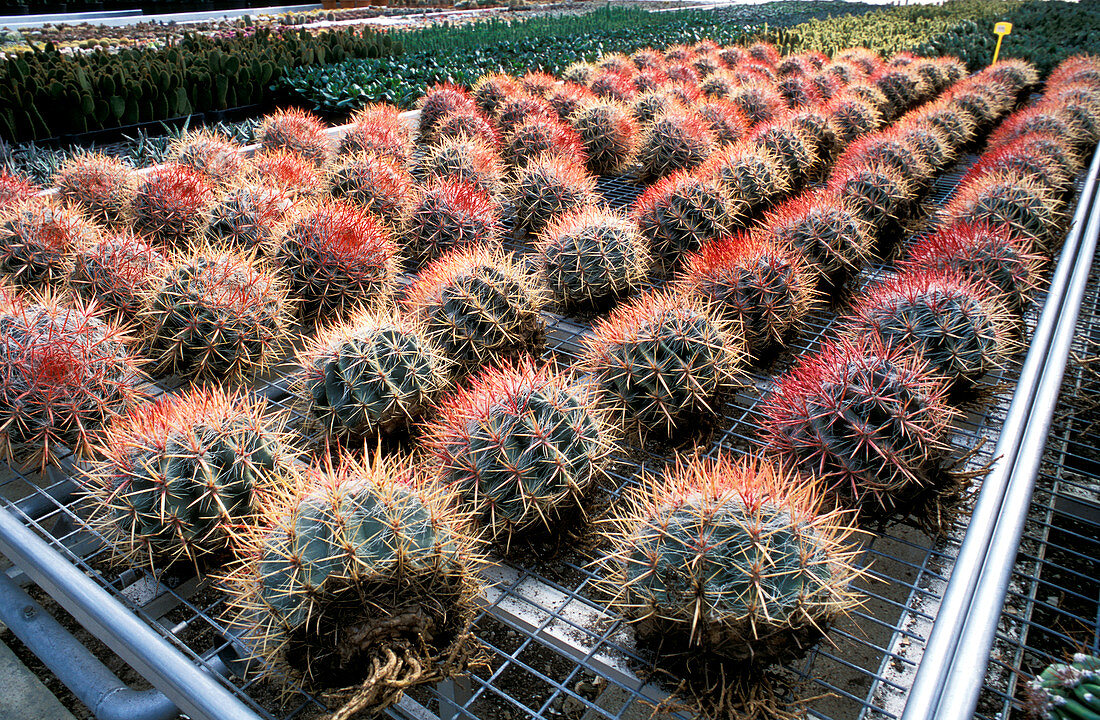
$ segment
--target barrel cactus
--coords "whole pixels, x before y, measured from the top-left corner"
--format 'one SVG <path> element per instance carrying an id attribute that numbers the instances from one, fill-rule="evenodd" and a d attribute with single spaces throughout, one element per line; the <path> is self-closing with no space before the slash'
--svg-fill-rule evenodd
<path id="1" fill-rule="evenodd" d="M 599 99 L 584 104 L 568 119 L 584 146 L 589 170 L 596 175 L 612 175 L 620 172 L 634 157 L 638 131 L 636 122 L 625 107 L 612 101 Z"/>
<path id="2" fill-rule="evenodd" d="M 982 223 L 955 223 L 923 238 L 909 248 L 906 257 L 898 263 L 899 271 L 904 273 L 927 272 L 953 272 L 988 291 L 997 294 L 1008 307 L 1019 311 L 1027 305 L 1037 290 L 1042 259 L 1034 253 L 1030 241 L 1002 226 L 992 226 Z"/>
<path id="3" fill-rule="evenodd" d="M 43 189 L 23 174 L 10 172 L 6 169 L 0 168 L 0 211 L 4 211 L 10 207 L 33 197 Z"/>
<path id="4" fill-rule="evenodd" d="M 388 157 L 358 154 L 347 157 L 335 166 L 333 173 L 333 195 L 351 202 L 384 221 L 391 227 L 397 228 L 410 207 L 414 197 L 414 181 L 405 166 Z"/>
<path id="5" fill-rule="evenodd" d="M 361 311 L 346 321 L 324 329 L 298 353 L 298 364 L 303 368 L 297 382 L 298 389 L 313 415 L 328 435 L 357 437 L 379 432 L 388 432 L 408 425 L 437 400 L 448 386 L 451 365 L 440 348 L 414 319 L 393 312 Z"/>
<path id="6" fill-rule="evenodd" d="M 722 183 L 731 198 L 735 198 L 744 205 L 746 213 L 750 214 L 766 208 L 789 194 L 792 187 L 792 179 L 786 167 L 772 151 L 747 143 L 739 143 L 729 148 L 722 149 L 715 153 L 699 172 L 716 178 Z"/>
<path id="7" fill-rule="evenodd" d="M 415 266 L 419 266 L 437 258 L 452 249 L 460 249 L 478 243 L 491 243 L 499 239 L 502 231 L 499 204 L 477 188 L 467 183 L 450 180 L 429 184 L 416 194 L 403 224 L 407 248 Z"/>
<path id="8" fill-rule="evenodd" d="M 469 371 L 479 365 L 537 349 L 543 342 L 544 321 L 539 311 L 545 302 L 543 293 L 516 258 L 492 246 L 477 245 L 472 247 L 454 251 L 425 267 L 405 291 L 404 307 L 422 320 L 430 336 L 440 343 L 447 355 Z"/>
<path id="9" fill-rule="evenodd" d="M 959 188 L 942 212 L 946 220 L 958 222 L 984 222 L 996 225 L 1005 225 L 1014 232 L 1031 240 L 1048 253 L 1056 252 L 1060 245 L 1064 216 L 1064 202 L 1045 186 L 1031 178 L 1012 172 L 999 171 L 986 174 Z"/>
<path id="10" fill-rule="evenodd" d="M 191 169 L 205 176 L 216 186 L 225 186 L 238 180 L 245 170 L 245 161 L 240 152 L 241 148 L 220 134 L 206 130 L 187 134 L 171 146 L 167 157 L 173 162 Z"/>
<path id="11" fill-rule="evenodd" d="M 685 261 L 685 269 L 677 280 L 685 293 L 699 298 L 715 307 L 720 314 L 739 323 L 750 353 L 759 360 L 777 345 L 785 344 L 792 334 L 802 327 L 816 299 L 814 274 L 801 252 L 756 234 L 744 234 L 727 237 L 708 243 Z"/>
<path id="12" fill-rule="evenodd" d="M 849 208 L 865 223 L 867 228 L 884 240 L 892 240 L 897 234 L 894 224 L 907 216 L 916 197 L 915 190 L 908 180 L 892 166 L 878 161 L 857 159 L 834 167 L 827 181 L 826 188 L 846 200 Z M 879 253 L 888 250 L 890 243 L 884 243 Z"/>
<path id="13" fill-rule="evenodd" d="M 208 221 L 203 230 L 204 239 L 210 243 L 227 245 L 236 250 L 255 250 L 264 251 L 275 239 L 283 221 L 292 206 L 290 198 L 279 190 L 249 183 L 242 183 L 227 189 L 209 209 Z"/>
<path id="14" fill-rule="evenodd" d="M 637 157 L 643 179 L 653 179 L 665 176 L 677 170 L 693 168 L 706 160 L 717 147 L 717 143 L 708 123 L 692 111 L 674 110 L 655 118 L 638 142 Z"/>
<path id="15" fill-rule="evenodd" d="M 1001 365 L 1009 350 L 1007 312 L 1002 303 L 979 286 L 954 273 L 920 272 L 903 274 L 875 286 L 862 294 L 846 324 L 846 331 L 855 335 L 875 337 L 888 347 L 903 347 L 920 354 L 933 372 L 946 378 L 953 388 L 964 388 Z"/>
<path id="16" fill-rule="evenodd" d="M 311 161 L 287 150 L 276 150 L 257 153 L 250 157 L 246 178 L 248 182 L 265 187 L 284 195 L 296 201 L 308 201 L 322 196 L 329 190 L 329 179 L 326 173 Z"/>
<path id="17" fill-rule="evenodd" d="M 476 103 L 468 91 L 461 87 L 448 83 L 441 83 L 429 87 L 419 102 L 420 116 L 419 114 L 418 140 L 422 143 L 428 143 L 434 140 L 437 127 L 442 118 L 449 114 L 460 111 L 477 111 Z"/>
<path id="18" fill-rule="evenodd" d="M 197 236 L 205 221 L 207 212 L 215 199 L 213 187 L 204 175 L 182 165 L 169 164 L 155 167 L 143 176 L 133 197 L 131 209 L 134 230 L 168 245 L 185 246 Z"/>
<path id="19" fill-rule="evenodd" d="M 439 404 L 439 417 L 429 426 L 428 435 L 437 481 L 455 491 L 494 543 L 507 549 L 516 536 L 534 531 L 553 532 L 563 522 L 583 515 L 583 496 L 600 474 L 610 446 L 608 428 L 588 386 L 529 359 L 511 365 L 488 369 Z"/>
<path id="20" fill-rule="evenodd" d="M 147 342 L 161 369 L 184 375 L 221 379 L 232 378 L 267 368 L 288 338 L 290 326 L 288 305 L 283 288 L 277 278 L 251 259 L 212 248 L 179 254 L 170 260 L 169 271 L 148 296 L 142 316 Z"/>
<path id="21" fill-rule="evenodd" d="M 263 402 L 213 388 L 198 388 L 137 407 L 114 420 L 103 435 L 103 457 L 92 465 L 83 483 L 92 503 L 92 520 L 111 542 L 112 548 L 136 565 L 160 568 L 183 558 L 201 568 L 222 561 L 242 523 L 254 521 L 258 495 L 273 491 L 286 476 L 293 458 L 282 435 L 283 418 L 267 414 Z"/>
<path id="22" fill-rule="evenodd" d="M 642 436 L 652 433 L 671 435 L 678 427 L 690 426 L 691 419 L 712 417 L 718 412 L 717 399 L 737 385 L 736 373 L 745 353 L 734 326 L 701 302 L 666 290 L 652 292 L 616 309 L 596 324 L 591 334 L 585 338 L 581 362 L 583 370 L 591 374 L 601 401 L 626 429 Z"/>
<path id="23" fill-rule="evenodd" d="M 471 185 L 490 197 L 498 195 L 502 190 L 504 167 L 497 150 L 481 140 L 462 137 L 440 139 L 425 150 L 417 165 L 416 172 L 428 183 L 444 181 L 464 182 Z"/>
<path id="24" fill-rule="evenodd" d="M 411 130 L 402 118 L 400 109 L 395 106 L 384 103 L 372 103 L 353 113 L 340 140 L 339 150 L 342 154 L 353 155 L 364 155 L 386 159 L 404 166 L 412 155 L 412 143 Z"/>
<path id="25" fill-rule="evenodd" d="M 859 511 L 862 518 L 868 520 L 910 511 L 917 507 L 916 500 L 947 486 L 941 473 L 948 448 L 946 432 L 954 414 L 945 401 L 945 384 L 930 372 L 924 360 L 902 348 L 886 349 L 875 338 L 855 338 L 833 341 L 779 378 L 759 409 L 763 431 L 759 444 L 778 460 L 820 479 L 834 503 Z"/>
<path id="26" fill-rule="evenodd" d="M 565 307 L 596 308 L 627 294 L 644 282 L 650 266 L 648 248 L 632 222 L 621 213 L 589 206 L 569 212 L 551 224 L 540 237 L 536 246 L 537 264 L 543 283 L 557 300 Z"/>
<path id="27" fill-rule="evenodd" d="M 474 572 L 482 562 L 479 545 L 468 535 L 468 516 L 456 507 L 448 493 L 430 488 L 411 461 L 398 458 L 364 463 L 345 455 L 324 467 L 308 469 L 301 488 L 263 506 L 262 523 L 245 528 L 240 539 L 241 559 L 220 581 L 229 598 L 226 621 L 258 669 L 259 676 L 280 685 L 321 691 L 340 717 L 371 715 L 400 700 L 405 690 L 422 683 L 433 683 L 464 672 L 477 647 L 469 631 L 475 612 L 474 602 L 480 588 Z"/>
<path id="28" fill-rule="evenodd" d="M 307 318 L 328 318 L 342 316 L 362 305 L 374 305 L 387 302 L 393 293 L 398 262 L 396 243 L 390 230 L 364 210 L 344 201 L 328 201 L 313 207 L 292 222 L 274 254 L 274 261 L 287 279 L 289 291 L 301 301 L 300 309 Z"/>
<path id="29" fill-rule="evenodd" d="M 53 181 L 60 197 L 81 210 L 94 221 L 111 225 L 118 225 L 130 220 L 130 210 L 138 184 L 138 176 L 134 169 L 118 159 L 97 153 L 85 152 L 73 156 L 66 160 L 54 175 Z"/>
<path id="30" fill-rule="evenodd" d="M 739 223 L 742 213 L 742 206 L 730 196 L 721 182 L 714 178 L 687 171 L 680 171 L 669 176 L 649 187 L 634 203 L 631 214 L 642 236 L 649 241 L 655 262 L 667 269 L 679 264 L 684 253 L 698 249 L 703 243 L 726 235 Z"/>
<path id="31" fill-rule="evenodd" d="M 830 624 L 858 604 L 851 582 L 858 577 L 850 520 L 843 513 L 823 508 L 818 484 L 760 458 L 721 455 L 713 459 L 696 458 L 666 470 L 661 478 L 631 490 L 622 506 L 614 510 L 607 537 L 612 548 L 602 565 L 602 578 L 614 608 L 622 612 L 640 640 L 658 647 L 664 659 L 680 659 L 697 668 L 710 658 L 758 668 L 799 657 L 821 638 Z"/>
<path id="32" fill-rule="evenodd" d="M 871 239 L 868 227 L 853 211 L 840 195 L 824 190 L 805 192 L 768 213 L 762 232 L 779 242 L 800 250 L 814 265 L 823 285 L 830 287 L 838 286 L 860 269 L 870 253 Z"/>
<path id="33" fill-rule="evenodd" d="M 129 341 L 116 326 L 101 319 L 86 305 L 65 306 L 50 296 L 19 298 L 4 292 L 0 299 L 0 453 L 17 463 L 44 469 L 68 449 L 83 457 L 91 453 L 103 425 L 114 416 L 129 409 L 142 398 L 137 386 L 143 379 L 138 360 L 131 351 Z"/>
<path id="34" fill-rule="evenodd" d="M 125 232 L 120 234 L 107 236 L 92 244 L 81 248 L 75 255 L 68 285 L 87 301 L 93 302 L 120 322 L 136 323 L 146 298 L 168 272 L 168 260 L 163 252 L 132 233 Z"/>
<path id="35" fill-rule="evenodd" d="M 330 160 L 335 150 L 335 146 L 331 138 L 325 133 L 325 124 L 316 115 L 294 108 L 280 110 L 264 117 L 256 132 L 257 141 L 262 149 L 267 152 L 281 150 L 293 153 L 317 166 L 323 166 Z"/>
<path id="36" fill-rule="evenodd" d="M 507 193 L 515 215 L 516 230 L 533 235 L 541 233 L 548 224 L 570 211 L 596 202 L 596 179 L 586 171 L 582 160 L 575 156 L 543 155 L 531 161 L 519 170 Z"/>
<path id="37" fill-rule="evenodd" d="M 515 170 L 521 169 L 529 162 L 546 154 L 576 158 L 583 165 L 586 161 L 584 148 L 579 137 L 572 127 L 556 117 L 552 118 L 535 117 L 526 120 L 515 128 L 504 143 L 503 156 L 506 162 Z"/>
<path id="38" fill-rule="evenodd" d="M 56 200 L 34 198 L 12 207 L 0 214 L 0 269 L 9 280 L 23 287 L 43 289 L 59 287 L 71 271 L 73 254 L 82 248 L 98 241 L 100 229 L 77 211 Z"/>

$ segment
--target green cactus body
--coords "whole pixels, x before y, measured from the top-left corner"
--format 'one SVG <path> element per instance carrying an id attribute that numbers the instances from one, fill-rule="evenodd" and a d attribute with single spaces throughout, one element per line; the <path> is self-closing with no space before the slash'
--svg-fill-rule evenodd
<path id="1" fill-rule="evenodd" d="M 136 563 L 163 566 L 183 557 L 196 564 L 227 550 L 235 527 L 253 518 L 258 492 L 272 490 L 292 459 L 281 437 L 281 420 L 265 417 L 262 405 L 214 389 L 199 389 L 136 408 L 113 422 L 104 436 L 105 459 L 95 464 L 89 475 L 88 492 L 96 506 L 92 516 L 114 542 L 116 549 Z"/>
<path id="2" fill-rule="evenodd" d="M 697 250 L 704 242 L 727 235 L 742 217 L 740 202 L 731 198 L 720 182 L 685 171 L 679 171 L 650 186 L 636 201 L 631 212 L 641 235 L 649 241 L 654 260 L 664 268 L 671 268 L 679 264 L 685 252 Z"/>
<path id="3" fill-rule="evenodd" d="M 405 305 L 422 319 L 429 335 L 442 346 L 447 355 L 468 369 L 489 361 L 534 350 L 543 342 L 544 322 L 539 312 L 545 298 L 530 277 L 512 258 L 490 247 L 476 246 L 444 256 L 426 267 L 406 290 Z"/>
<path id="4" fill-rule="evenodd" d="M 852 553 L 845 544 L 852 531 L 839 514 L 819 511 L 816 484 L 751 457 L 736 463 L 723 455 L 714 460 L 696 460 L 666 472 L 663 480 L 631 492 L 626 508 L 617 510 L 609 536 L 614 550 L 604 565 L 609 571 L 604 580 L 613 596 L 612 606 L 622 610 L 642 641 L 658 645 L 666 656 L 680 654 L 691 660 L 714 658 L 760 667 L 798 657 L 820 638 L 830 622 L 856 604 L 848 583 L 859 574 L 852 566 Z"/>
<path id="5" fill-rule="evenodd" d="M 429 488 L 408 460 L 376 460 L 369 466 L 343 455 L 334 466 L 310 468 L 300 487 L 263 507 L 263 524 L 247 528 L 241 540 L 243 560 L 221 581 L 231 599 L 229 623 L 258 662 L 263 677 L 311 688 L 362 687 L 376 691 L 354 708 L 374 712 L 399 699 L 401 692 L 410 685 L 463 671 L 472 649 L 465 631 L 472 620 L 477 583 L 472 570 L 481 560 L 476 544 L 466 533 L 469 516 L 456 509 L 450 494 Z"/>
<path id="6" fill-rule="evenodd" d="M 1042 720 L 1094 720 L 1100 716 L 1100 659 L 1080 652 L 1073 656 L 1071 663 L 1054 663 L 1048 666 L 1029 684 L 1024 709 L 1031 715 Z"/>
<path id="7" fill-rule="evenodd" d="M 99 230 L 79 213 L 53 201 L 43 201 L 36 198 L 15 206 L 0 217 L 0 270 L 11 280 L 23 287 L 44 289 L 59 286 L 71 272 L 72 254 L 98 239 Z"/>
<path id="8" fill-rule="evenodd" d="M 298 357 L 304 370 L 299 381 L 302 394 L 309 404 L 311 411 L 330 435 L 363 435 L 378 431 L 385 432 L 407 424 L 438 399 L 447 386 L 451 366 L 440 349 L 417 324 L 406 318 L 392 314 L 361 313 L 342 324 L 325 330 Z"/>
<path id="9" fill-rule="evenodd" d="M 602 402 L 629 428 L 641 435 L 654 431 L 670 434 L 692 417 L 712 417 L 717 411 L 716 398 L 736 385 L 735 374 L 744 354 L 729 323 L 718 318 L 709 309 L 690 299 L 668 292 L 657 292 L 643 296 L 628 305 L 622 306 L 596 325 L 591 336 L 587 337 L 581 366 L 592 375 Z"/>
<path id="10" fill-rule="evenodd" d="M 441 415 L 429 431 L 438 480 L 456 491 L 495 542 L 507 547 L 515 534 L 536 528 L 552 532 L 563 516 L 581 514 L 583 495 L 600 473 L 608 448 L 607 430 L 600 412 L 595 408 L 588 387 L 529 360 L 515 366 L 489 369 L 441 404 Z"/>
<path id="11" fill-rule="evenodd" d="M 621 214 L 592 207 L 586 207 L 566 214 L 547 228 L 537 244 L 538 263 L 543 281 L 555 298 L 565 306 L 594 307 L 628 293 L 644 280 L 650 264 L 648 249 L 633 224 Z"/>
<path id="12" fill-rule="evenodd" d="M 1006 354 L 1007 341 L 1006 322 L 1007 314 L 999 302 L 960 276 L 948 273 L 922 272 L 902 275 L 869 290 L 856 307 L 848 327 L 850 333 L 875 335 L 888 347 L 907 347 L 917 351 L 936 373 L 945 376 L 954 384 L 976 380 L 998 367 Z"/>

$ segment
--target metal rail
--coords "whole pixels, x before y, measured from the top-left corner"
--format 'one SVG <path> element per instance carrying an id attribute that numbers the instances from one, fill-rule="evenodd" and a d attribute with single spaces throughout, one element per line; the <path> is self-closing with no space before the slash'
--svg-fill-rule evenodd
<path id="1" fill-rule="evenodd" d="M 997 458 L 983 485 L 906 704 L 902 720 L 962 720 L 970 718 L 976 706 L 1000 612 L 1022 532 L 1054 410 L 1100 230 L 1100 203 L 1096 202 L 1100 155 L 1097 147 L 1040 319 L 994 454 Z"/>

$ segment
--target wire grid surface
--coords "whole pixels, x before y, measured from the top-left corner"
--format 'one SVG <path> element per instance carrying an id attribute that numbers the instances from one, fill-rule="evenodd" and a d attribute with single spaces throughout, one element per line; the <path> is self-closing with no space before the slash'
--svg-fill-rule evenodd
<path id="1" fill-rule="evenodd" d="M 424 710 L 444 718 L 609 718 L 646 718 L 668 689 L 636 679 L 650 659 L 634 648 L 624 624 L 603 612 L 589 557 L 564 546 L 551 559 L 504 563 L 496 570 L 474 629 L 486 648 L 489 666 L 466 679 L 414 691 L 409 702 L 388 711 L 395 717 L 413 717 Z M 822 642 L 803 660 L 770 673 L 777 688 L 811 700 L 809 714 L 822 718 L 859 718 L 869 713 L 896 718 L 886 697 L 907 690 L 906 677 L 915 670 L 914 658 L 905 648 L 921 647 L 957 548 L 957 537 L 932 540 L 908 523 L 890 526 L 866 540 L 867 581 L 861 583 L 866 605 L 831 629 L 828 641 Z M 47 477 L 25 476 L 10 467 L 0 478 L 0 492 L 17 514 L 68 559 L 106 588 L 201 666 L 214 656 L 235 657 L 234 646 L 219 618 L 226 605 L 210 582 L 183 575 L 154 577 L 139 570 L 112 567 L 104 539 L 88 525 L 64 473 L 53 471 Z M 749 447 L 757 431 L 754 409 L 773 377 L 828 336 L 840 307 L 814 316 L 807 329 L 767 371 L 751 370 L 747 390 L 732 396 L 700 446 L 705 453 Z M 1000 375 L 997 398 L 957 422 L 954 440 L 959 455 L 973 451 L 972 464 L 988 462 L 1019 367 L 1020 353 Z M 630 448 L 615 458 L 602 502 L 611 502 L 637 482 L 641 471 L 656 472 L 671 460 L 672 450 Z M 279 702 L 270 688 L 238 674 L 225 681 L 265 718 L 294 718 L 319 701 L 301 692 Z M 588 323 L 547 313 L 547 358 L 564 365 L 576 358 Z M 286 389 L 290 364 L 278 368 L 255 387 L 274 404 L 302 422 L 302 410 Z M 616 179 L 602 179 L 599 188 L 611 207 L 626 207 L 641 191 L 641 187 Z M 936 207 L 945 201 L 968 163 L 939 178 L 927 201 Z M 890 269 L 881 263 L 863 271 L 855 286 L 873 282 Z M 168 379 L 159 385 L 168 392 L 181 384 Z"/>
<path id="2" fill-rule="evenodd" d="M 1100 656 L 1100 500 L 1100 425 L 1096 421 L 1100 390 L 1100 255 L 1096 257 L 1084 297 L 1062 387 L 1011 580 L 976 717 L 987 718 L 1020 715 L 1028 682 L 1051 662 L 1064 662 L 1076 651 Z"/>

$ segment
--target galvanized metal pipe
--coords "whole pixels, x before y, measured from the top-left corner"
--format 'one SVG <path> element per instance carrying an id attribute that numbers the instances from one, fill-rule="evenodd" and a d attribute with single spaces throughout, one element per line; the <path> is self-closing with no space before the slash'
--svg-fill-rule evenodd
<path id="1" fill-rule="evenodd" d="M 88 577 L 4 509 L 0 507 L 0 551 L 61 605 L 85 628 L 102 641 L 186 714 L 196 720 L 258 720 L 258 716 L 226 687 L 201 669 Z"/>
<path id="2" fill-rule="evenodd" d="M 125 685 L 46 611 L 5 574 L 0 573 L 0 619 L 66 686 L 100 720 L 169 720 L 178 716 L 177 707 L 162 693 L 155 689 L 136 691 Z"/>
<path id="3" fill-rule="evenodd" d="M 969 718 L 974 705 L 964 714 L 940 714 L 948 711 L 960 713 L 960 698 L 969 696 L 974 676 L 980 688 L 1007 584 L 997 589 L 998 582 L 985 570 L 999 575 L 993 564 L 1003 565 L 1006 553 L 1009 575 L 1020 535 L 1012 536 L 1017 521 L 1021 532 L 1068 350 L 1060 345 L 1064 332 L 1072 333 L 1097 241 L 1089 218 L 1095 215 L 1100 148 L 1094 153 L 1069 234 L 1063 249 L 996 447 L 994 463 L 983 484 L 908 697 L 901 720 L 941 720 Z M 988 608 L 990 593 L 996 595 L 996 608 L 980 614 L 975 604 L 976 596 L 986 594 L 982 605 Z M 985 624 L 989 632 L 979 632 L 974 623 Z M 1001 523 L 1007 528 L 998 534 Z"/>

